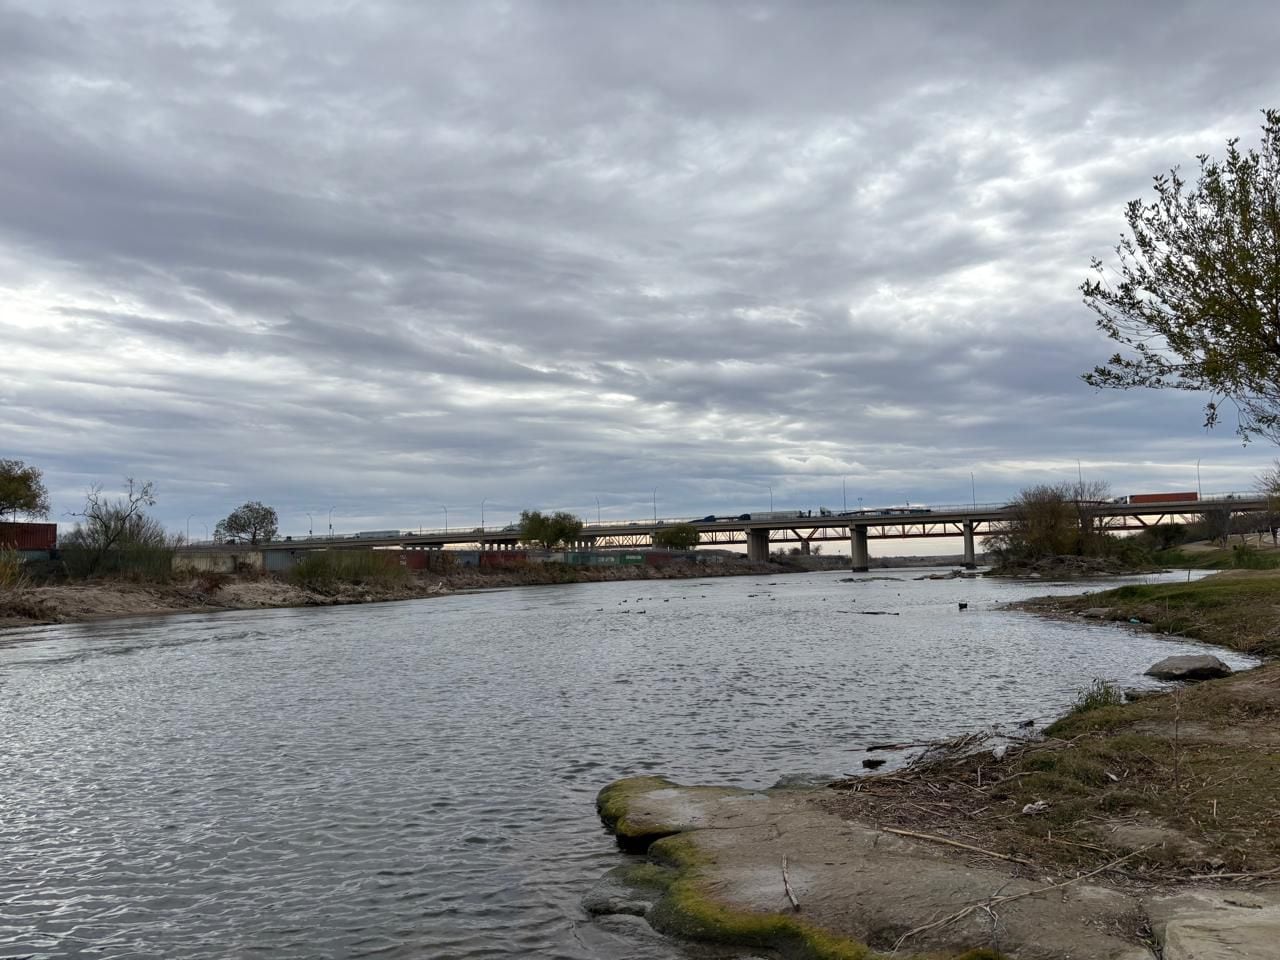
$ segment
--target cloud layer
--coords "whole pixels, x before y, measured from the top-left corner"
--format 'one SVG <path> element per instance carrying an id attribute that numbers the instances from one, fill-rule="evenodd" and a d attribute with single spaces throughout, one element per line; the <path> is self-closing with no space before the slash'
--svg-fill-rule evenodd
<path id="1" fill-rule="evenodd" d="M 1225 21 L 1204 4 L 1024 5 L 478 3 L 0 2 L 0 399 L 0 453 L 44 466 L 59 510 L 72 509 L 87 483 L 132 475 L 157 481 L 160 513 L 173 527 L 213 522 L 250 497 L 276 504 L 289 530 L 347 529 L 450 524 L 505 521 L 526 506 L 614 516 L 669 516 L 767 507 L 839 506 L 843 481 L 849 503 L 960 502 L 1005 499 L 1026 482 L 1074 478 L 1078 466 L 1122 492 L 1194 485 L 1198 459 L 1205 491 L 1244 487 L 1273 454 L 1200 429 L 1198 396 L 1096 393 L 1077 377 L 1111 352 L 1075 291 L 1090 261 L 1116 243 L 1124 202 L 1147 191 L 1151 175 L 1254 133 L 1279 81 L 1280 24 L 1267 4 L 1237 4 Z"/>

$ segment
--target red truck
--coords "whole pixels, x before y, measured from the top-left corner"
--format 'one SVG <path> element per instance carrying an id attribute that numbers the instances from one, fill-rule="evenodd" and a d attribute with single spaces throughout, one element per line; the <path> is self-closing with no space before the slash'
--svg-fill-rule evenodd
<path id="1" fill-rule="evenodd" d="M 1194 502 L 1199 499 L 1197 491 L 1153 493 L 1136 494 L 1115 498 L 1114 502 L 1122 504 L 1152 504 Z"/>

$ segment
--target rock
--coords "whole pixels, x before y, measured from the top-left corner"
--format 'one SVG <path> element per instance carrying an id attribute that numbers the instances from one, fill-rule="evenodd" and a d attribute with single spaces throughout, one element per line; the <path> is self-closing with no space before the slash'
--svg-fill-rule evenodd
<path id="1" fill-rule="evenodd" d="M 1096 607 L 1083 610 L 1079 616 L 1089 619 L 1109 619 L 1112 613 L 1111 608 L 1101 607 Z"/>
<path id="2" fill-rule="evenodd" d="M 1162 946 L 1164 960 L 1262 960 L 1276 956 L 1275 946 L 1280 934 L 1280 905 L 1273 896 L 1251 891 L 1222 891 L 1204 889 L 1156 899 L 1149 906 L 1153 932 Z"/>
<path id="3" fill-rule="evenodd" d="M 1231 668 L 1218 658 L 1207 654 L 1198 655 L 1177 655 L 1166 658 L 1148 668 L 1145 674 L 1162 680 L 1185 681 L 1197 681 L 1225 677 L 1232 674 Z"/>
<path id="4" fill-rule="evenodd" d="M 594 915 L 628 915 L 643 917 L 649 909 L 649 903 L 621 892 L 611 886 L 596 889 L 591 891 L 583 897 L 582 906 L 587 913 Z"/>

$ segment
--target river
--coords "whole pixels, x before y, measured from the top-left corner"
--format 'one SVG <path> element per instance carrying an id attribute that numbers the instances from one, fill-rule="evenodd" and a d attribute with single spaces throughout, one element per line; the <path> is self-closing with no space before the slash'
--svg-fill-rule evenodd
<path id="1" fill-rule="evenodd" d="M 531 957 L 573 960 L 666 960 L 687 954 L 586 917 L 578 902 L 594 880 L 623 859 L 594 817 L 593 794 L 615 777 L 656 771 L 684 781 L 767 787 L 784 775 L 856 773 L 868 743 L 926 738 L 1059 713 L 1094 676 L 1142 686 L 1141 671 L 1156 659 L 1189 647 L 1101 624 L 1053 622 L 994 608 L 1010 599 L 1083 588 L 977 580 L 913 581 L 916 570 L 886 580 L 836 573 L 534 587 L 365 606 L 232 612 L 24 629 L 0 633 L 0 957 L 376 957 L 442 960 Z M 1236 667 L 1249 661 L 1215 650 Z"/>

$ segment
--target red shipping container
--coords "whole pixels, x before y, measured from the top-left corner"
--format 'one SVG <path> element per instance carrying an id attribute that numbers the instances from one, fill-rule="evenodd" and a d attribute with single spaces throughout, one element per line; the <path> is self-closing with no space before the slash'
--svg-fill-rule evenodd
<path id="1" fill-rule="evenodd" d="M 52 523 L 28 523 L 0 522 L 0 549 L 33 550 L 51 550 L 56 549 L 57 525 Z"/>

